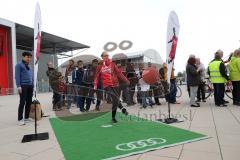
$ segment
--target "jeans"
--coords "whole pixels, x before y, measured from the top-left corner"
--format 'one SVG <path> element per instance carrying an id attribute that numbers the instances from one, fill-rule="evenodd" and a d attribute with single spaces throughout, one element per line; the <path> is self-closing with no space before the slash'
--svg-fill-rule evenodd
<path id="1" fill-rule="evenodd" d="M 96 108 L 98 105 L 99 107 L 101 103 L 101 99 L 103 99 L 103 95 L 102 97 L 103 92 L 99 86 L 97 91 L 94 90 L 93 86 L 90 86 L 88 93 L 88 96 L 86 100 L 86 110 L 89 110 L 92 102 L 94 99 L 94 93 L 98 94 L 97 95 L 97 99 Z"/>
<path id="2" fill-rule="evenodd" d="M 142 91 L 141 94 L 142 104 L 145 109 L 148 105 L 152 105 L 153 103 L 152 99 L 149 95 L 149 92 L 147 91 Z M 148 99 L 148 104 L 147 102 Z"/>
<path id="3" fill-rule="evenodd" d="M 75 90 L 77 94 L 77 107 L 80 108 L 80 111 L 84 111 L 85 110 L 84 105 L 85 107 L 85 103 L 87 99 L 89 89 L 90 88 L 84 85 L 77 84 L 75 87 Z"/>
<path id="4" fill-rule="evenodd" d="M 86 97 L 81 96 L 77 96 L 77 107 L 80 108 L 80 111 L 86 110 L 84 108 L 85 100 L 86 102 Z"/>
<path id="5" fill-rule="evenodd" d="M 171 79 L 170 82 L 170 93 L 169 94 L 165 94 L 167 95 L 165 96 L 167 101 L 170 103 L 175 103 L 176 102 L 176 98 L 177 90 L 176 83 L 175 79 Z"/>
<path id="6" fill-rule="evenodd" d="M 19 94 L 20 98 L 20 101 L 18 109 L 18 121 L 22 120 L 23 118 L 23 114 L 24 108 L 25 106 L 25 119 L 28 119 L 29 118 L 30 108 L 32 102 L 33 90 L 33 86 L 31 85 L 23 85 L 21 86 L 22 90 L 22 92 L 23 93 Z"/>
<path id="7" fill-rule="evenodd" d="M 215 104 L 218 105 L 224 104 L 224 99 L 225 85 L 224 83 L 213 83 L 214 89 L 214 96 Z"/>
<path id="8" fill-rule="evenodd" d="M 205 88 L 205 83 L 201 83 L 198 87 L 197 95 L 197 99 L 199 100 L 203 99 L 201 100 L 205 100 L 205 91 L 204 86 Z"/>
<path id="9" fill-rule="evenodd" d="M 71 95 L 67 95 L 67 102 L 68 108 L 70 108 L 72 103 L 73 103 L 73 99 L 74 97 L 70 94 Z"/>
<path id="10" fill-rule="evenodd" d="M 199 86 L 190 86 L 190 105 L 195 105 L 196 104 L 195 99 L 197 95 L 198 87 Z"/>

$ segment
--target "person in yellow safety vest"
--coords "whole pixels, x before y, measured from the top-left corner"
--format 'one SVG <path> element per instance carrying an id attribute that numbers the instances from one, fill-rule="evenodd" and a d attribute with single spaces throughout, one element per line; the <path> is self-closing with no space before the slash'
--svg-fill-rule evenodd
<path id="1" fill-rule="evenodd" d="M 229 66 L 230 68 L 230 80 L 232 81 L 233 89 L 232 93 L 233 97 L 233 105 L 240 106 L 240 49 L 236 49 L 238 50 L 235 50 L 232 57 L 231 58 Z"/>
<path id="2" fill-rule="evenodd" d="M 208 72 L 210 79 L 210 80 L 214 87 L 214 95 L 215 105 L 219 107 L 224 107 L 228 106 L 226 104 L 230 102 L 224 100 L 225 84 L 228 80 L 229 82 L 229 77 L 228 77 L 226 68 L 222 60 L 223 55 L 223 51 L 219 50 L 215 53 L 215 59 L 211 61 L 208 67 Z"/>

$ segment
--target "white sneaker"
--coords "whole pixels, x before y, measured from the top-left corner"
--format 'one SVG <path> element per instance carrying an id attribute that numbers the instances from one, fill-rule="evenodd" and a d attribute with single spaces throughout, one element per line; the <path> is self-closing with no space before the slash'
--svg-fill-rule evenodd
<path id="1" fill-rule="evenodd" d="M 25 120 L 26 123 L 33 122 L 34 120 L 30 118 L 26 119 Z"/>
<path id="2" fill-rule="evenodd" d="M 21 126 L 25 125 L 25 124 L 24 120 L 20 120 L 19 122 L 18 120 L 18 125 Z"/>

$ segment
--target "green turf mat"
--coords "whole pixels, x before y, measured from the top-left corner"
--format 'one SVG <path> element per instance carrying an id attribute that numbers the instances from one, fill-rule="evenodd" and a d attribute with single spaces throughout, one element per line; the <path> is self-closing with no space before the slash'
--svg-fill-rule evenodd
<path id="1" fill-rule="evenodd" d="M 113 125 L 110 122 L 112 114 L 108 113 L 94 119 L 83 121 L 79 117 L 80 121 L 76 121 L 77 117 L 73 117 L 73 121 L 66 120 L 55 118 L 51 118 L 50 121 L 58 141 L 60 145 L 66 160 L 90 160 L 109 159 L 113 159 L 132 155 L 158 149 L 177 145 L 203 139 L 208 138 L 207 136 L 201 134 L 178 128 L 157 122 L 150 121 L 136 117 L 132 116 L 124 117 L 118 112 L 118 123 Z"/>

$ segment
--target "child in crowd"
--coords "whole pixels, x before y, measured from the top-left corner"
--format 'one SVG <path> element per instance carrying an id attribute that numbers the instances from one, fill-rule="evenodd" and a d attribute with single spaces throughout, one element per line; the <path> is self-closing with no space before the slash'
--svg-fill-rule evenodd
<path id="1" fill-rule="evenodd" d="M 141 90 L 140 94 L 141 92 L 142 107 L 145 108 L 148 106 L 151 106 L 152 108 L 153 102 L 150 96 L 149 95 L 150 85 L 146 83 L 143 79 L 142 77 L 140 80 L 139 78 L 139 83 Z"/>

